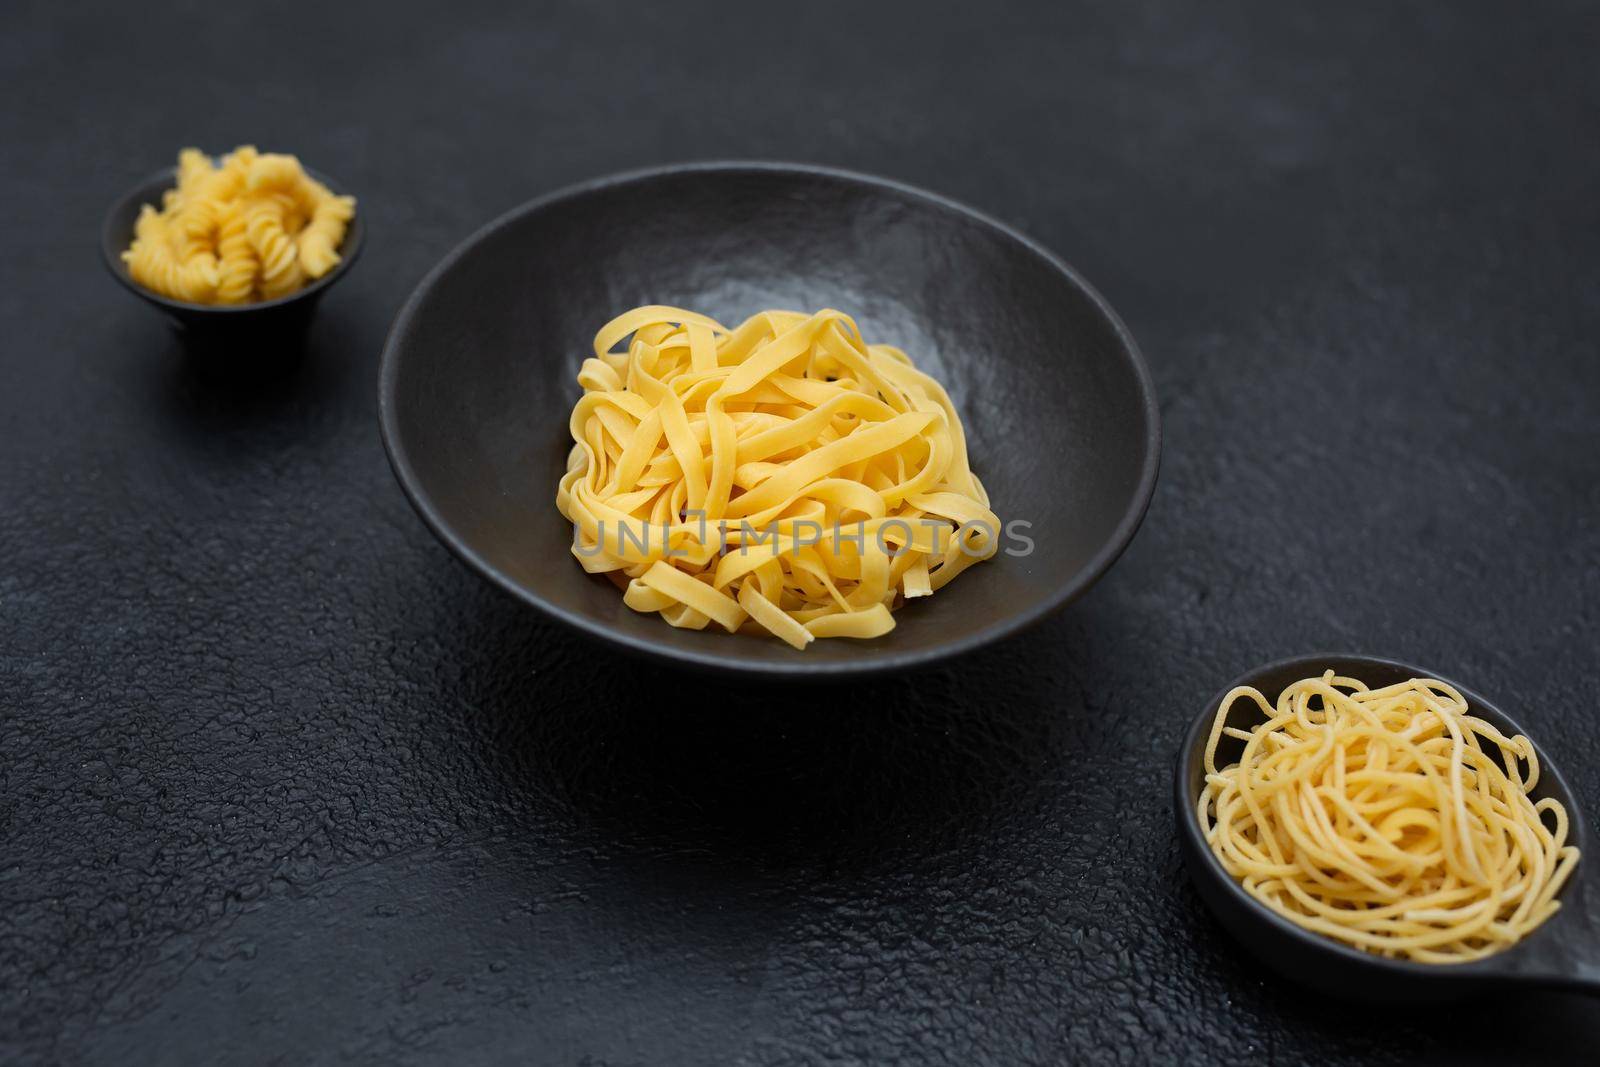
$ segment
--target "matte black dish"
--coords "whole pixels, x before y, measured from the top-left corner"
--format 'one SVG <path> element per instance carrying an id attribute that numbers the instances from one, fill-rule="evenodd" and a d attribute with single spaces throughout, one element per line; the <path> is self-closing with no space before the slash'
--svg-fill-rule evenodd
<path id="1" fill-rule="evenodd" d="M 168 298 L 133 281 L 121 256 L 133 239 L 134 225 L 143 204 L 160 207 L 162 194 L 176 184 L 176 168 L 167 168 L 143 180 L 113 205 L 103 224 L 101 244 L 103 259 L 111 274 L 134 294 L 167 314 L 192 340 L 206 345 L 255 347 L 280 343 L 304 330 L 324 292 L 351 270 L 363 247 L 365 227 L 359 205 L 339 248 L 340 261 L 331 271 L 295 292 L 274 300 L 236 305 L 204 305 Z M 307 168 L 306 173 L 338 193 L 346 192 L 330 178 Z"/>
<path id="2" fill-rule="evenodd" d="M 553 194 L 499 218 L 466 241 L 424 280 L 398 316 L 384 352 L 380 389 L 381 426 L 395 474 L 422 517 L 447 546 L 487 578 L 558 619 L 625 647 L 700 666 L 799 675 L 841 675 L 908 667 L 969 650 L 1019 629 L 1070 601 L 1104 573 L 1132 538 L 1153 492 L 1160 447 L 1154 388 L 1133 340 L 1102 297 L 1057 258 L 1008 228 L 942 198 L 885 180 L 811 167 L 757 164 L 703 164 L 612 177 Z M 628 609 L 611 583 L 584 573 L 570 555 L 571 531 L 553 504 L 570 445 L 568 415 L 580 391 L 573 378 L 598 328 L 621 311 L 646 303 L 681 305 L 733 323 L 760 309 L 837 307 L 855 316 L 870 339 L 900 345 L 947 386 L 965 421 L 973 462 L 1003 521 L 1027 520 L 1035 551 L 982 563 L 928 600 L 900 610 L 895 631 L 875 641 L 824 640 L 799 653 L 774 639 L 680 630 Z"/>
<path id="3" fill-rule="evenodd" d="M 1441 1001 L 1470 995 L 1509 983 L 1583 989 L 1600 994 L 1600 888 L 1593 835 L 1575 796 L 1537 739 L 1479 693 L 1430 670 L 1386 659 L 1345 654 L 1302 656 L 1260 667 L 1227 684 L 1208 704 L 1191 726 L 1177 760 L 1175 805 L 1181 850 L 1197 891 L 1232 934 L 1260 959 L 1292 978 L 1336 995 L 1365 1000 Z M 1252 685 L 1273 702 L 1286 685 L 1329 669 L 1377 688 L 1416 677 L 1434 677 L 1457 687 L 1477 715 L 1505 733 L 1529 735 L 1540 758 L 1541 774 L 1534 797 L 1555 797 L 1568 811 L 1571 841 L 1580 848 L 1579 865 L 1559 897 L 1562 908 L 1527 938 L 1501 953 L 1471 963 L 1439 965 L 1384 959 L 1302 929 L 1257 902 L 1224 870 L 1200 832 L 1196 806 L 1204 778 L 1204 747 L 1222 698 L 1236 686 Z M 1229 723 L 1246 729 L 1257 720 L 1258 710 L 1250 702 L 1237 702 Z M 1234 762 L 1244 745 L 1239 740 L 1224 738 L 1219 749 L 1219 764 Z"/>

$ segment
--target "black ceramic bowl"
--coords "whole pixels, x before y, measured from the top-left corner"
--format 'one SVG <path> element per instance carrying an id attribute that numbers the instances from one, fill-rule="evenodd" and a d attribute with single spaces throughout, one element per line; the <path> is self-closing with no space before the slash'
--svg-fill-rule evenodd
<path id="1" fill-rule="evenodd" d="M 1316 654 L 1264 665 L 1225 685 L 1194 720 L 1178 756 L 1175 778 L 1175 801 L 1180 847 L 1196 891 L 1232 934 L 1255 956 L 1298 982 L 1346 998 L 1365 1001 L 1420 1002 L 1451 1000 L 1510 985 L 1535 985 L 1600 992 L 1600 869 L 1594 858 L 1594 837 L 1579 803 L 1546 750 L 1502 710 L 1474 690 L 1421 667 L 1376 657 L 1345 654 Z M 1482 960 L 1459 964 L 1429 964 L 1382 958 L 1303 929 L 1258 902 L 1226 872 L 1201 833 L 1196 805 L 1204 779 L 1203 751 L 1222 698 L 1239 685 L 1254 686 L 1272 703 L 1288 684 L 1330 669 L 1375 688 L 1425 676 L 1454 684 L 1477 715 L 1507 735 L 1523 734 L 1533 740 L 1542 770 L 1533 798 L 1554 797 L 1569 815 L 1569 839 L 1582 853 L 1578 866 L 1559 896 L 1562 908 L 1518 944 Z M 1237 701 L 1230 710 L 1228 724 L 1247 729 L 1259 721 L 1259 709 L 1250 701 Z M 1238 761 L 1244 742 L 1224 737 L 1217 756 L 1220 766 Z"/>
<path id="2" fill-rule="evenodd" d="M 932 663 L 1014 632 L 1072 600 L 1105 572 L 1132 538 L 1154 490 L 1159 446 L 1157 405 L 1150 377 L 1130 335 L 1104 300 L 1068 266 L 1020 234 L 948 200 L 888 181 L 809 166 L 705 163 L 618 176 L 564 190 L 515 210 L 478 231 L 428 275 L 400 312 L 384 350 L 379 401 L 383 436 L 396 476 L 427 525 L 470 566 L 516 596 L 579 629 L 624 647 L 697 666 L 799 676 L 859 674 Z M 598 328 L 625 309 L 651 303 L 684 306 L 732 324 L 763 308 L 837 308 L 855 316 L 868 340 L 900 346 L 947 387 L 965 423 L 972 460 L 1002 521 L 1029 521 L 1033 551 L 982 562 L 933 597 L 904 607 L 891 634 L 874 640 L 822 639 L 799 653 L 776 639 L 674 629 L 655 616 L 633 613 L 609 581 L 586 574 L 570 554 L 572 532 L 553 502 L 569 449 L 568 416 L 581 391 L 574 378 Z"/>
<path id="3" fill-rule="evenodd" d="M 365 230 L 362 213 L 358 209 L 339 248 L 340 262 L 327 274 L 299 290 L 278 299 L 238 305 L 204 305 L 168 298 L 133 281 L 121 256 L 133 239 L 134 225 L 143 204 L 160 207 L 162 194 L 176 184 L 176 168 L 169 168 L 147 177 L 122 197 L 109 210 L 102 229 L 101 245 L 104 262 L 114 277 L 137 296 L 162 311 L 195 342 L 254 347 L 281 342 L 303 332 L 324 292 L 348 273 L 362 250 Z M 331 178 L 308 169 L 307 173 L 337 193 L 344 192 Z"/>

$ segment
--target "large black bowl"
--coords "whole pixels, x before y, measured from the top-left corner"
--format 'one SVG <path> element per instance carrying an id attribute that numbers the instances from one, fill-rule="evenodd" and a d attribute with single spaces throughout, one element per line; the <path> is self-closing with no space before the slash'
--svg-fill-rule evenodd
<path id="1" fill-rule="evenodd" d="M 516 596 L 583 631 L 631 649 L 698 666 L 796 676 L 846 675 L 928 664 L 1010 634 L 1068 603 L 1105 572 L 1130 541 L 1154 491 L 1159 451 L 1158 412 L 1150 377 L 1129 333 L 1103 299 L 1061 260 L 1007 227 L 943 198 L 889 181 L 814 167 L 758 164 L 702 164 L 616 176 L 559 192 L 511 212 L 474 234 L 426 277 L 399 314 L 384 351 L 379 397 L 383 437 L 398 480 L 429 527 L 469 565 Z M 898 345 L 946 385 L 966 424 L 972 461 L 1003 521 L 1026 520 L 1033 551 L 982 562 L 934 596 L 901 609 L 893 633 L 871 641 L 823 639 L 801 653 L 774 639 L 674 629 L 657 617 L 632 613 L 610 582 L 586 574 L 570 554 L 571 531 L 553 501 L 570 443 L 567 420 L 580 391 L 574 378 L 598 328 L 620 312 L 641 304 L 677 304 L 733 323 L 762 308 L 837 308 L 855 316 L 868 340 Z"/>

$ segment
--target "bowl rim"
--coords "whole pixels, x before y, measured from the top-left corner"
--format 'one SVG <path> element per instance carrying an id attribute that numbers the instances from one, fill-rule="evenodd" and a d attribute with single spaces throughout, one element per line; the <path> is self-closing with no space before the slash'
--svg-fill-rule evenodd
<path id="1" fill-rule="evenodd" d="M 1256 899 L 1227 871 L 1200 831 L 1197 815 L 1199 797 L 1189 793 L 1191 756 L 1202 751 L 1223 697 L 1239 686 L 1255 686 L 1262 677 L 1281 671 L 1320 670 L 1352 665 L 1393 669 L 1415 678 L 1432 678 L 1455 687 L 1475 710 L 1488 709 L 1492 724 L 1528 738 L 1539 759 L 1541 780 L 1548 780 L 1576 803 L 1578 795 L 1544 748 L 1515 716 L 1474 688 L 1417 664 L 1382 656 L 1352 652 L 1315 652 L 1275 659 L 1244 671 L 1212 695 L 1185 731 L 1175 762 L 1174 810 L 1185 853 L 1204 863 L 1203 871 L 1190 870 L 1191 879 L 1206 878 L 1247 907 L 1256 920 L 1271 928 L 1277 935 L 1352 963 L 1400 976 L 1469 984 L 1488 978 L 1522 978 L 1519 968 L 1551 941 L 1552 924 L 1560 930 L 1560 912 L 1509 947 L 1482 958 L 1461 963 L 1437 964 L 1379 956 L 1299 926 Z M 1593 846 L 1583 811 L 1568 810 L 1569 843 L 1580 848 L 1578 866 L 1560 893 L 1569 903 L 1591 875 L 1585 863 Z M 1279 694 L 1262 692 L 1272 702 Z"/>
<path id="2" fill-rule="evenodd" d="M 893 179 L 817 164 L 759 160 L 713 160 L 667 164 L 619 172 L 564 186 L 500 214 L 462 240 L 421 279 L 398 313 L 386 339 L 381 359 L 378 400 L 380 431 L 390 465 L 407 498 L 434 535 L 471 568 L 518 599 L 587 634 L 650 659 L 724 675 L 775 676 L 790 680 L 853 678 L 890 673 L 955 658 L 1024 630 L 1072 602 L 1097 581 L 1126 550 L 1149 508 L 1157 480 L 1161 450 L 1160 411 L 1152 377 L 1135 340 L 1117 313 L 1093 286 L 1061 258 L 1006 223 L 950 198 Z M 930 648 L 889 653 L 863 642 L 859 658 L 810 663 L 799 653 L 793 661 L 758 661 L 660 645 L 614 630 L 579 613 L 560 608 L 498 569 L 458 537 L 423 489 L 399 434 L 396 409 L 400 351 L 422 304 L 442 277 L 473 249 L 504 227 L 563 202 L 604 190 L 677 176 L 740 173 L 804 175 L 876 188 L 963 217 L 995 231 L 1044 262 L 1085 295 L 1114 331 L 1121 359 L 1133 371 L 1144 416 L 1145 453 L 1132 498 L 1109 537 L 1076 574 L 1036 606 Z"/>
<path id="3" fill-rule="evenodd" d="M 140 297 L 171 312 L 184 314 L 239 315 L 285 306 L 321 292 L 347 273 L 359 257 L 365 242 L 365 225 L 362 212 L 358 209 L 351 221 L 339 248 L 340 262 L 328 273 L 297 290 L 278 298 L 241 304 L 203 304 L 175 299 L 146 288 L 133 280 L 120 256 L 128 246 L 131 234 L 123 234 L 115 221 L 127 206 L 148 203 L 158 206 L 161 193 L 175 184 L 177 167 L 171 166 L 149 174 L 112 202 L 101 222 L 101 260 L 117 281 Z M 341 196 L 342 184 L 323 173 L 301 165 L 306 174 Z"/>

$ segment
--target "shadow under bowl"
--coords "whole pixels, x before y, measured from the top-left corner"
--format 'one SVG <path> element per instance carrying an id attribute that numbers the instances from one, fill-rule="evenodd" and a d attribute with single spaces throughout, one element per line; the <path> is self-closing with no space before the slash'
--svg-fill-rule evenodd
<path id="1" fill-rule="evenodd" d="M 176 168 L 169 168 L 149 176 L 120 198 L 107 213 L 101 232 L 102 259 L 113 277 L 138 297 L 164 313 L 180 329 L 190 347 L 207 356 L 263 356 L 288 362 L 298 355 L 298 344 L 322 296 L 351 270 L 364 245 L 365 227 L 361 211 L 354 214 L 338 250 L 340 261 L 331 271 L 296 291 L 276 299 L 236 305 L 205 305 L 169 298 L 135 282 L 121 256 L 133 240 L 135 222 L 143 205 L 161 206 L 162 194 L 176 185 Z M 337 193 L 346 192 L 328 176 L 306 169 L 306 173 Z"/>
<path id="2" fill-rule="evenodd" d="M 1512 718 L 1479 693 L 1437 673 L 1412 665 L 1379 657 L 1329 653 L 1297 657 L 1256 668 L 1223 687 L 1190 726 L 1175 767 L 1175 802 L 1180 848 L 1195 889 L 1228 931 L 1258 959 L 1298 982 L 1348 999 L 1365 1001 L 1424 1002 L 1457 999 L 1510 983 L 1593 989 L 1600 953 L 1600 886 L 1595 885 L 1592 835 L 1576 797 L 1547 752 L 1534 741 L 1541 772 L 1532 799 L 1555 798 L 1568 812 L 1569 842 L 1580 847 L 1579 865 L 1560 895 L 1561 909 L 1521 941 L 1496 954 L 1469 963 L 1431 964 L 1380 957 L 1299 927 L 1254 899 L 1224 868 L 1200 831 L 1197 806 L 1204 779 L 1204 750 L 1222 699 L 1237 686 L 1253 686 L 1272 704 L 1288 685 L 1331 669 L 1375 689 L 1417 678 L 1434 678 L 1456 687 L 1476 715 L 1508 736 L 1527 733 Z M 1248 730 L 1262 720 L 1254 701 L 1240 700 L 1230 707 L 1228 725 Z M 1237 763 L 1245 742 L 1224 736 L 1218 747 L 1218 766 Z"/>
<path id="3" fill-rule="evenodd" d="M 1103 299 L 1061 260 L 1008 228 L 946 199 L 889 181 L 809 166 L 732 163 L 686 165 L 607 178 L 552 194 L 509 213 L 473 235 L 428 275 L 398 315 L 384 351 L 379 400 L 383 436 L 396 476 L 428 527 L 475 571 L 553 617 L 624 648 L 695 667 L 813 678 L 893 670 L 936 662 L 1008 635 L 1068 603 L 1104 573 L 1130 541 L 1150 501 L 1159 460 L 1158 410 L 1150 376 L 1129 333 Z M 572 529 L 555 508 L 555 492 L 570 450 L 569 413 L 582 392 L 574 379 L 600 325 L 643 303 L 678 305 L 733 324 L 764 308 L 837 308 L 855 317 L 868 341 L 898 345 L 947 388 L 965 424 L 972 467 L 983 480 L 999 517 L 1032 542 L 1002 536 L 1003 550 L 931 597 L 900 609 L 894 631 L 871 641 L 821 640 L 800 653 L 774 638 L 674 629 L 656 616 L 632 612 L 608 580 L 586 574 L 571 555 Z"/>

